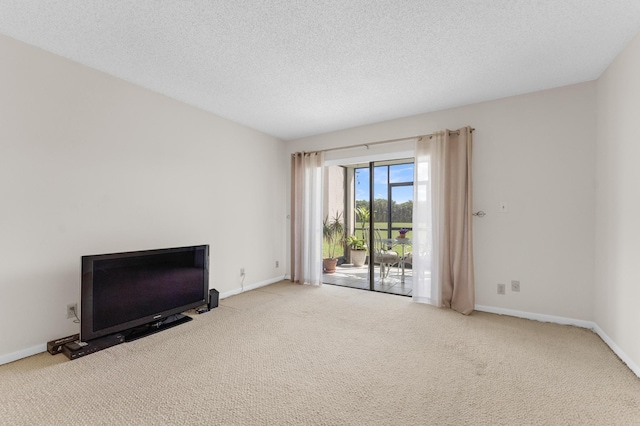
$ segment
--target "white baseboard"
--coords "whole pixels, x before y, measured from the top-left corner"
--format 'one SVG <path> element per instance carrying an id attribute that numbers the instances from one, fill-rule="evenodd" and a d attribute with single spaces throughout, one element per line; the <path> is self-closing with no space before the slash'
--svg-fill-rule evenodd
<path id="1" fill-rule="evenodd" d="M 599 336 L 610 348 L 640 379 L 640 366 L 634 363 L 610 337 L 596 324 L 594 324 L 594 330 Z"/>
<path id="2" fill-rule="evenodd" d="M 485 312 L 522 318 L 544 322 L 549 322 L 564 325 L 570 325 L 589 329 L 595 332 L 605 343 L 629 368 L 636 376 L 640 378 L 640 367 L 632 361 L 630 357 L 625 354 L 622 350 L 595 322 L 542 314 L 506 309 L 480 305 L 476 305 L 474 310 Z"/>
<path id="3" fill-rule="evenodd" d="M 549 322 L 564 325 L 571 325 L 583 328 L 594 330 L 595 326 L 594 322 L 556 316 L 507 309 L 480 305 L 476 305 L 474 310 L 485 312 L 522 318 L 544 322 Z"/>
<path id="4" fill-rule="evenodd" d="M 267 280 L 263 281 L 249 285 L 247 285 L 242 288 L 232 290 L 219 294 L 219 298 L 222 299 L 245 292 L 266 286 L 272 284 L 279 282 L 285 279 L 284 275 L 280 276 Z"/>
<path id="5" fill-rule="evenodd" d="M 6 364 L 24 358 L 46 351 L 47 346 L 45 342 L 45 344 L 36 345 L 36 346 L 0 356 L 0 365 Z"/>

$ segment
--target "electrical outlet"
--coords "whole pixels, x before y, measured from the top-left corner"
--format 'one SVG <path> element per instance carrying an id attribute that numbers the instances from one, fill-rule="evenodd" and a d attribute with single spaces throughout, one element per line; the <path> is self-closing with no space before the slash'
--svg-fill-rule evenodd
<path id="1" fill-rule="evenodd" d="M 245 268 L 240 268 L 240 276 L 244 276 L 245 274 Z"/>
<path id="2" fill-rule="evenodd" d="M 512 280 L 511 283 L 511 290 L 514 292 L 520 292 L 520 282 L 516 280 Z"/>
<path id="3" fill-rule="evenodd" d="M 275 261 L 275 267 L 278 268 L 279 268 L 279 261 Z"/>
<path id="4" fill-rule="evenodd" d="M 67 319 L 75 319 L 77 314 L 77 303 L 72 303 L 67 305 Z"/>
<path id="5" fill-rule="evenodd" d="M 498 283 L 497 286 L 497 294 L 501 295 L 505 295 L 506 293 L 506 285 L 504 284 Z"/>

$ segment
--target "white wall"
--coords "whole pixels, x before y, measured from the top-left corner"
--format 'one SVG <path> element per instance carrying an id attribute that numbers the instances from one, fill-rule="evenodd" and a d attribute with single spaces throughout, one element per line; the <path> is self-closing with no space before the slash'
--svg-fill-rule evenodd
<path id="1" fill-rule="evenodd" d="M 640 35 L 638 35 L 599 79 L 597 87 L 598 110 L 596 246 L 595 305 L 595 322 L 636 365 L 636 373 L 640 375 L 640 307 L 640 219 L 640 78 Z"/>
<path id="2" fill-rule="evenodd" d="M 425 134 L 448 128 L 455 129 L 468 125 L 474 126 L 474 210 L 484 210 L 488 216 L 474 219 L 474 244 L 476 280 L 476 303 L 480 305 L 589 321 L 593 315 L 594 216 L 595 194 L 594 182 L 596 127 L 595 83 L 591 82 L 442 111 L 414 116 L 292 141 L 286 145 L 289 152 L 318 150 Z M 508 283 L 512 280 L 520 280 L 522 292 L 513 294 L 508 287 L 506 296 L 497 295 L 497 283 Z M 347 150 L 344 155 L 355 156 L 374 151 L 373 147 Z M 508 202 L 508 213 L 499 213 L 498 208 L 501 201 Z"/>
<path id="3" fill-rule="evenodd" d="M 246 268 L 245 286 L 283 278 L 287 227 L 286 185 L 287 161 L 282 141 L 0 35 L 0 257 L 0 364 L 38 350 L 45 342 L 77 332 L 79 327 L 66 317 L 66 304 L 79 301 L 80 255 L 197 244 L 211 244 L 211 287 L 227 293 L 240 290 L 239 267 Z"/>

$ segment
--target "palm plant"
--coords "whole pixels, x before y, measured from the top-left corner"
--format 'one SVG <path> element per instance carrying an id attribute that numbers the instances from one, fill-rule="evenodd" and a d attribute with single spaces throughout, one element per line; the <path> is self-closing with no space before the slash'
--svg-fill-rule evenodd
<path id="1" fill-rule="evenodd" d="M 355 208 L 355 212 L 357 219 L 361 224 L 360 228 L 362 231 L 362 236 L 365 240 L 365 248 L 368 248 L 369 228 L 370 214 L 370 210 L 366 207 L 360 206 Z"/>
<path id="2" fill-rule="evenodd" d="M 355 211 L 357 219 L 357 220 L 361 222 L 361 228 L 364 230 L 369 224 L 370 215 L 370 211 L 367 207 L 361 206 L 359 206 L 355 208 Z"/>
<path id="3" fill-rule="evenodd" d="M 345 240 L 348 246 L 353 250 L 362 250 L 366 249 L 366 240 L 363 238 L 356 235 L 350 235 L 352 236 L 348 236 Z"/>
<path id="4" fill-rule="evenodd" d="M 369 222 L 369 210 L 365 207 L 359 207 L 355 207 L 356 219 L 361 222 L 360 228 L 356 228 L 353 235 L 347 237 L 345 241 L 349 247 L 353 250 L 362 250 L 366 249 L 367 245 L 365 239 L 368 228 Z M 362 235 L 357 235 L 357 230 L 359 229 L 362 231 Z"/>
<path id="5" fill-rule="evenodd" d="M 331 218 L 327 215 L 323 221 L 323 237 L 328 245 L 328 249 L 329 259 L 335 259 L 335 251 L 337 246 L 342 243 L 343 240 L 344 228 L 342 216 L 342 212 L 337 213 Z"/>
<path id="6" fill-rule="evenodd" d="M 346 241 L 350 248 L 350 259 L 352 264 L 357 267 L 363 266 L 366 261 L 366 256 L 368 253 L 368 235 L 370 212 L 368 208 L 361 206 L 355 207 L 356 221 L 360 221 L 360 228 L 354 229 L 354 234 L 346 238 Z M 362 230 L 359 236 L 358 234 L 358 229 Z"/>

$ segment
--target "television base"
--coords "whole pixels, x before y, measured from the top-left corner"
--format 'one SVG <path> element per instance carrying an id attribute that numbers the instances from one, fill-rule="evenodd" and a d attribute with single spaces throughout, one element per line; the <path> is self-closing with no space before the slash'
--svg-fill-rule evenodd
<path id="1" fill-rule="evenodd" d="M 75 342 L 70 342 L 65 344 L 62 349 L 63 354 L 71 360 L 73 360 L 110 347 L 124 342 L 125 340 L 124 336 L 120 333 L 116 333 L 116 334 L 104 336 L 84 343 L 81 345 Z"/>
<path id="2" fill-rule="evenodd" d="M 133 341 L 138 339 L 176 326 L 194 320 L 190 316 L 179 314 L 175 314 L 166 318 L 161 321 L 153 322 L 121 332 L 125 337 L 125 342 Z"/>

